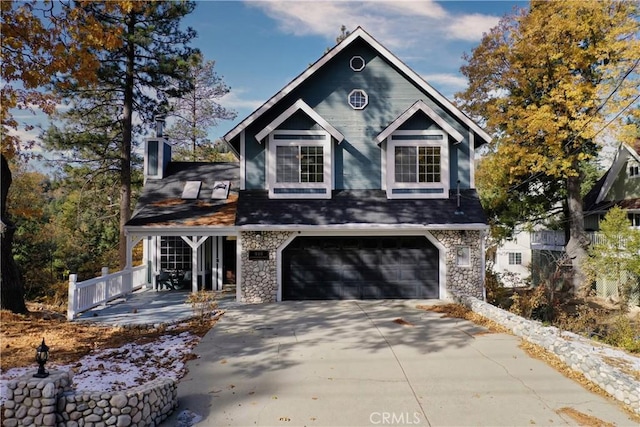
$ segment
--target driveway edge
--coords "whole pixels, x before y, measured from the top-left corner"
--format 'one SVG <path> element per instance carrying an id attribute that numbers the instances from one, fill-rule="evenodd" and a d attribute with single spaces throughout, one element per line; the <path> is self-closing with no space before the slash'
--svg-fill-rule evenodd
<path id="1" fill-rule="evenodd" d="M 540 346 L 554 354 L 569 368 L 582 374 L 589 380 L 615 399 L 628 406 L 634 412 L 640 415 L 640 381 L 617 367 L 612 365 L 605 360 L 603 353 L 610 357 L 617 352 L 626 359 L 637 359 L 640 365 L 640 359 L 616 349 L 597 343 L 575 334 L 562 331 L 555 327 L 544 326 L 539 322 L 526 319 L 471 296 L 454 295 L 454 300 L 478 314 L 483 316 L 509 329 L 513 334 L 522 338 L 529 342 Z"/>

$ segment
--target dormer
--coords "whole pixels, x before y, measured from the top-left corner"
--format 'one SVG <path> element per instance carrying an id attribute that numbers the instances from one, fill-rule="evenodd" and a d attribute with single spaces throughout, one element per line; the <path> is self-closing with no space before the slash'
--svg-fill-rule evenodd
<path id="1" fill-rule="evenodd" d="M 459 144 L 464 139 L 463 135 L 450 125 L 423 101 L 419 100 L 397 118 L 378 135 L 376 139 L 382 150 L 382 189 L 386 190 L 387 198 L 448 198 L 450 186 L 450 167 L 449 144 Z M 402 127 L 413 122 L 409 130 Z"/>
<path id="2" fill-rule="evenodd" d="M 331 192 L 334 187 L 333 178 L 333 141 L 340 143 L 345 137 L 303 101 L 298 100 L 259 132 L 256 135 L 256 140 L 267 145 L 266 175 L 269 198 L 331 198 Z M 306 122 L 312 126 L 290 125 L 291 122 L 297 123 Z M 307 120 L 295 119 L 301 117 Z"/>

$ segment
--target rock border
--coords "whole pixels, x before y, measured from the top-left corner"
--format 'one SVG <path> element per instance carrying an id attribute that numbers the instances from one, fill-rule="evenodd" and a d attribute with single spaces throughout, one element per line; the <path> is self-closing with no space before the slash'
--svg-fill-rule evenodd
<path id="1" fill-rule="evenodd" d="M 590 352 L 585 349 L 585 344 L 596 346 L 592 341 L 580 336 L 562 331 L 555 327 L 543 326 L 540 322 L 526 319 L 471 296 L 454 295 L 453 299 L 458 303 L 479 314 L 505 327 L 515 335 L 541 347 L 554 354 L 564 363 L 573 370 L 581 373 L 588 379 L 614 398 L 628 406 L 636 413 L 640 415 L 640 382 L 617 367 L 610 365 L 597 352 Z"/>
<path id="2" fill-rule="evenodd" d="M 7 383 L 7 400 L 4 404 L 2 427 L 29 426 L 33 425 L 67 427 L 91 426 L 142 427 L 159 425 L 178 407 L 176 381 L 168 378 L 152 380 L 145 384 L 127 390 L 106 392 L 79 392 L 72 389 L 72 373 L 67 371 L 51 371 L 49 377 L 43 379 L 33 378 L 32 374 L 25 375 Z"/>

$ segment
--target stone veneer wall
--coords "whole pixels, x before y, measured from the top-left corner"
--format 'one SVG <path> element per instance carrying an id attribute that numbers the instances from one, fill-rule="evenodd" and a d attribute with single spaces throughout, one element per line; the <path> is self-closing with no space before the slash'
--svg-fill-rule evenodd
<path id="1" fill-rule="evenodd" d="M 635 412 L 640 414 L 640 382 L 631 374 L 616 366 L 607 360 L 615 360 L 615 357 L 608 358 L 602 353 L 595 351 L 596 347 L 592 341 L 582 336 L 562 331 L 555 327 L 544 326 L 540 322 L 529 320 L 472 297 L 466 296 L 454 296 L 455 300 L 475 312 L 509 329 L 513 334 L 542 347 L 559 357 L 561 361 L 573 370 L 581 373 L 588 379 L 619 401 L 627 405 Z"/>
<path id="2" fill-rule="evenodd" d="M 240 301 L 246 303 L 256 303 L 275 302 L 277 298 L 278 285 L 277 284 L 277 267 L 276 254 L 277 248 L 289 238 L 294 233 L 290 232 L 241 232 L 240 236 L 242 249 L 241 254 L 242 265 L 241 270 L 241 292 Z M 249 260 L 248 256 L 249 250 L 269 250 L 269 260 Z"/>
<path id="3" fill-rule="evenodd" d="M 256 303 L 275 302 L 278 296 L 276 252 L 278 247 L 294 234 L 293 232 L 241 232 L 241 258 L 242 262 L 241 279 L 241 292 L 240 301 L 246 303 Z M 432 231 L 432 235 L 446 248 L 446 265 L 447 269 L 446 282 L 447 291 L 482 298 L 484 297 L 483 278 L 484 274 L 482 261 L 483 257 L 480 231 L 462 231 L 446 230 L 442 231 Z M 457 267 L 456 262 L 456 250 L 462 246 L 470 247 L 470 267 Z M 248 254 L 249 250 L 269 250 L 269 260 L 248 260 Z"/>
<path id="4" fill-rule="evenodd" d="M 449 294 L 460 294 L 472 296 L 477 298 L 484 299 L 484 292 L 483 279 L 484 281 L 482 242 L 482 236 L 480 231 L 463 231 L 444 230 L 442 231 L 432 231 L 433 236 L 446 248 L 446 265 L 447 269 L 446 282 L 446 287 Z M 456 265 L 457 253 L 457 248 L 465 246 L 470 248 L 470 267 L 460 267 Z"/>
<path id="5" fill-rule="evenodd" d="M 177 408 L 177 383 L 171 379 L 159 379 L 128 390 L 109 392 L 76 392 L 71 387 L 72 373 L 65 371 L 52 371 L 47 379 L 35 378 L 29 374 L 7 383 L 7 399 L 4 406 L 2 427 L 28 426 L 89 427 L 105 426 L 128 427 L 142 427 L 159 425 Z"/>

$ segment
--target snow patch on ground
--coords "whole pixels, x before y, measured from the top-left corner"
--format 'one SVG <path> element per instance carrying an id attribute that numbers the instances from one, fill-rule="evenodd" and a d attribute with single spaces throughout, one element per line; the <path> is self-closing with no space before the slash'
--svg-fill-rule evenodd
<path id="1" fill-rule="evenodd" d="M 64 365 L 48 364 L 45 368 L 73 371 L 73 387 L 78 391 L 117 391 L 132 388 L 158 378 L 171 378 L 177 381 L 185 375 L 185 360 L 200 340 L 199 336 L 186 332 L 176 335 L 164 335 L 151 342 L 143 344 L 129 343 L 118 348 L 98 350 L 82 358 L 75 364 Z M 34 362 L 34 367 L 10 369 L 0 375 L 0 405 L 6 401 L 6 382 L 31 372 L 35 373 L 37 367 Z"/>

